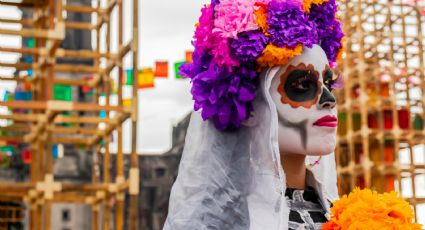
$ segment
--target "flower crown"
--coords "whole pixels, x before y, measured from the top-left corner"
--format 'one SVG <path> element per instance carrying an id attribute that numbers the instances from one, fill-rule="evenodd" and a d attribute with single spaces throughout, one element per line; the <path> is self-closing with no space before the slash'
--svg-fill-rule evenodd
<path id="1" fill-rule="evenodd" d="M 238 128 L 250 115 L 253 110 L 253 102 L 256 93 L 258 73 L 266 68 L 286 64 L 292 58 L 301 54 L 304 46 L 311 48 L 315 44 L 320 45 L 325 52 L 332 65 L 341 56 L 343 33 L 337 17 L 337 6 L 335 0 L 212 0 L 211 4 L 204 6 L 195 31 L 193 44 L 195 48 L 193 55 L 193 62 L 185 64 L 180 68 L 180 74 L 192 80 L 191 92 L 195 103 L 193 108 L 197 111 L 202 108 L 202 118 L 206 120 L 211 119 L 217 129 L 221 130 Z"/>

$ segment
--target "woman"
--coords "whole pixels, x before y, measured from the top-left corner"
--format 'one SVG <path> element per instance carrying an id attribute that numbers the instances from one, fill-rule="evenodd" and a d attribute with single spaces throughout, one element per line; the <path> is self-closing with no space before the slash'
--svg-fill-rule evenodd
<path id="1" fill-rule="evenodd" d="M 178 177 L 171 192 L 169 213 L 164 229 L 168 230 L 193 229 L 246 230 L 319 229 L 329 216 L 330 201 L 338 198 L 334 154 L 337 119 L 336 118 L 335 99 L 331 93 L 332 89 L 339 84 L 331 69 L 342 50 L 341 41 L 343 36 L 336 14 L 336 4 L 334 0 L 321 1 L 267 0 L 215 0 L 204 8 L 195 32 L 193 63 L 182 66 L 181 73 L 192 79 L 192 92 L 196 110 L 202 111 L 192 115 Z"/>

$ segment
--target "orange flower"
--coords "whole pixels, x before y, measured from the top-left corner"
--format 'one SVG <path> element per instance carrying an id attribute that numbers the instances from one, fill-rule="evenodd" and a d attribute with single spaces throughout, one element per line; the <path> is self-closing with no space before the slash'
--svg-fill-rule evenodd
<path id="1" fill-rule="evenodd" d="M 369 189 L 361 190 L 357 188 L 347 196 L 343 196 L 340 200 L 336 201 L 331 209 L 331 218 L 329 222 L 322 226 L 322 230 L 365 230 L 386 229 L 421 230 L 421 225 L 412 222 L 414 214 L 408 202 L 398 197 L 396 192 L 380 194 Z"/>
<path id="2" fill-rule="evenodd" d="M 347 37 L 343 37 L 341 41 L 342 46 L 339 50 L 337 54 L 337 58 L 336 59 L 337 61 L 342 59 L 342 56 L 345 51 L 345 46 L 344 46 L 346 38 Z"/>
<path id="3" fill-rule="evenodd" d="M 288 48 L 282 48 L 275 46 L 272 44 L 268 44 L 264 50 L 261 56 L 257 59 L 257 63 L 258 63 L 260 68 L 273 67 L 279 65 L 283 65 L 288 63 L 290 59 L 301 54 L 303 48 L 301 44 L 297 45 L 294 49 Z"/>
<path id="4" fill-rule="evenodd" d="M 316 5 L 320 5 L 324 3 L 330 1 L 328 0 L 304 0 L 303 2 L 303 6 L 302 6 L 304 11 L 308 13 L 310 13 L 311 5 L 316 4 Z"/>
<path id="5" fill-rule="evenodd" d="M 266 10 L 265 5 L 257 5 L 258 9 L 254 11 L 255 18 L 255 22 L 265 35 L 269 35 L 268 32 L 269 26 L 267 23 L 267 14 Z"/>

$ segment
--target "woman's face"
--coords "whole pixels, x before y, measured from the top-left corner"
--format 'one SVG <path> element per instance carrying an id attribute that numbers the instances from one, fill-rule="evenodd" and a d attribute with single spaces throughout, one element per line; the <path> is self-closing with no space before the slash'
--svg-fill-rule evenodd
<path id="1" fill-rule="evenodd" d="M 311 49 L 304 47 L 302 54 L 294 58 L 286 65 L 279 67 L 278 71 L 270 71 L 272 79 L 270 91 L 271 96 L 276 105 L 279 122 L 278 132 L 280 153 L 285 153 L 311 155 L 324 155 L 329 154 L 334 151 L 336 143 L 337 115 L 336 107 L 336 100 L 331 91 L 331 85 L 333 78 L 333 73 L 330 67 L 325 53 L 320 46 L 314 45 Z"/>

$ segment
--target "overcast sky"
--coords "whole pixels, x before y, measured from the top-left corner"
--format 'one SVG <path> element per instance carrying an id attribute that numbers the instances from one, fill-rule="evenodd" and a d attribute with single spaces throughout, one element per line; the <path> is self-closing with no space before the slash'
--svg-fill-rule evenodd
<path id="1" fill-rule="evenodd" d="M 207 2 L 204 0 L 144 0 L 140 2 L 140 62 L 140 66 L 152 66 L 155 60 L 168 60 L 172 63 L 184 60 L 185 56 L 185 50 L 192 50 L 191 42 L 195 24 L 199 18 L 201 6 Z M 140 98 L 139 116 L 140 120 L 138 129 L 139 135 L 139 148 L 141 152 L 159 152 L 164 151 L 171 147 L 171 134 L 172 124 L 179 120 L 192 109 L 193 105 L 189 91 L 189 82 L 186 80 L 179 80 L 170 79 L 166 80 L 157 80 L 155 89 L 142 90 L 139 92 Z M 174 75 L 174 71 L 170 71 L 171 79 Z"/>

